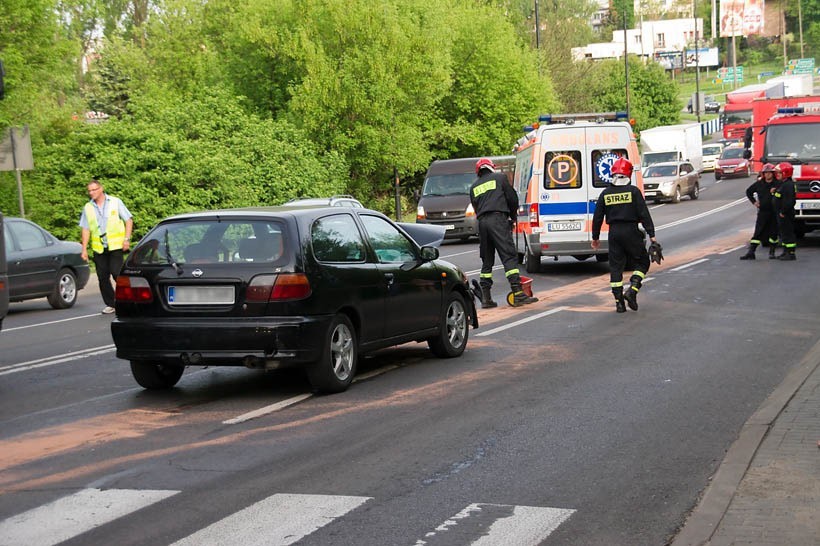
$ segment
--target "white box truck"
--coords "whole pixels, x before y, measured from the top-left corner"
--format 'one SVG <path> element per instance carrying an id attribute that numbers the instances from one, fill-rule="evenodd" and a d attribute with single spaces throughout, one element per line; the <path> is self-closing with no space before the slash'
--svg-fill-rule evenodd
<path id="1" fill-rule="evenodd" d="M 642 159 L 641 167 L 644 168 L 654 163 L 669 161 L 690 161 L 697 171 L 701 172 L 703 168 L 702 153 L 702 140 L 700 123 L 690 123 L 657 127 L 644 130 L 640 132 L 640 144 Z"/>
<path id="2" fill-rule="evenodd" d="M 783 83 L 784 88 L 784 92 L 783 96 L 788 97 L 805 96 L 809 96 L 813 94 L 813 78 L 812 74 L 795 74 L 791 75 L 779 76 L 768 80 L 767 83 Z"/>

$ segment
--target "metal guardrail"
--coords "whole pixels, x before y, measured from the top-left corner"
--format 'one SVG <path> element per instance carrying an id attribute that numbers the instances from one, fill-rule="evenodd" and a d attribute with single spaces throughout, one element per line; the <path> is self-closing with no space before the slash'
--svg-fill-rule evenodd
<path id="1" fill-rule="evenodd" d="M 701 133 L 702 137 L 715 133 L 722 130 L 723 127 L 722 118 L 718 117 L 701 123 Z"/>

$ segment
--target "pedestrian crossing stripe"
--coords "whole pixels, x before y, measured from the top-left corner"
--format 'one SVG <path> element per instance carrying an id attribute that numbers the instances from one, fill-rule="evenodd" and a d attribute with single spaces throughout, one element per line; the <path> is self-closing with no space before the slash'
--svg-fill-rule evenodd
<path id="1" fill-rule="evenodd" d="M 573 514 L 576 510 L 544 507 L 520 506 L 493 504 L 471 504 L 463 510 L 437 527 L 434 531 L 427 533 L 423 539 L 417 541 L 415 546 L 426 546 L 431 539 L 446 538 L 450 535 L 455 535 L 459 538 L 454 543 L 467 543 L 462 538 L 470 535 L 479 537 L 474 541 L 468 542 L 472 546 L 505 546 L 511 544 L 518 546 L 538 546 L 556 529 Z M 466 532 L 462 529 L 471 518 L 479 522 L 473 525 L 467 524 Z M 486 513 L 490 517 L 482 517 Z"/>
<path id="2" fill-rule="evenodd" d="M 107 523 L 172 496 L 179 492 L 167 490 L 84 489 L 74 494 L 28 511 L 0 522 L 0 546 L 53 546 Z"/>
<path id="3" fill-rule="evenodd" d="M 175 542 L 171 546 L 211 546 L 240 543 L 244 546 L 286 546 L 301 541 L 316 531 L 370 501 L 373 497 L 300 494 L 274 494 L 201 529 Z M 172 490 L 85 489 L 76 493 L 4 520 L 0 522 L 0 546 L 53 546 L 180 493 Z M 477 503 L 469 505 L 418 540 L 415 546 L 425 546 L 447 542 L 475 546 L 538 545 L 576 511 L 571 509 Z"/>
<path id="4" fill-rule="evenodd" d="M 294 543 L 368 501 L 369 497 L 313 495 L 298 494 L 275 494 L 227 517 L 173 544 L 172 546 L 195 546 L 240 544 L 244 546 L 286 546 Z"/>

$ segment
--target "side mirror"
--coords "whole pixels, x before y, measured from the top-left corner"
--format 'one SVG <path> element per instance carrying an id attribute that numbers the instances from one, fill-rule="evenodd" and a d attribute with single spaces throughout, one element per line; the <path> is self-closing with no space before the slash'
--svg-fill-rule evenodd
<path id="1" fill-rule="evenodd" d="M 429 246 L 423 246 L 421 249 L 421 258 L 425 261 L 431 261 L 439 258 L 439 250 L 437 247 Z"/>

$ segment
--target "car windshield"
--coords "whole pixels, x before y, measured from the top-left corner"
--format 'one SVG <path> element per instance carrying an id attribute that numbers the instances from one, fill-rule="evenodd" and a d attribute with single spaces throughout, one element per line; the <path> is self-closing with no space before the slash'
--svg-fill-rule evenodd
<path id="1" fill-rule="evenodd" d="M 705 155 L 718 155 L 722 152 L 722 147 L 718 146 L 706 146 L 702 148 L 702 154 Z"/>
<path id="2" fill-rule="evenodd" d="M 236 262 L 259 262 L 272 263 L 283 258 L 284 250 L 283 225 L 275 221 L 247 220 L 214 220 L 205 220 L 170 222 L 162 224 L 153 230 L 141 240 L 139 245 L 131 254 L 128 261 L 130 266 L 151 265 L 170 265 L 177 267 L 181 264 L 206 264 Z"/>
<path id="3" fill-rule="evenodd" d="M 668 152 L 648 152 L 643 155 L 643 166 L 650 165 L 654 163 L 659 163 L 669 161 L 675 161 L 678 157 L 678 153 L 674 151 Z"/>
<path id="4" fill-rule="evenodd" d="M 423 186 L 422 195 L 424 196 L 465 195 L 469 193 L 469 189 L 476 177 L 473 173 L 458 173 L 456 174 L 445 174 L 428 176 Z"/>
<path id="5" fill-rule="evenodd" d="M 724 125 L 731 124 L 746 124 L 751 123 L 752 117 L 752 110 L 751 109 L 747 110 L 742 110 L 732 111 L 726 112 L 724 109 L 723 120 Z"/>
<path id="6" fill-rule="evenodd" d="M 816 160 L 820 155 L 820 139 L 816 124 L 789 124 L 787 125 L 772 125 L 768 127 L 766 134 L 765 154 L 774 159 L 785 159 Z"/>
<path id="7" fill-rule="evenodd" d="M 735 159 L 742 158 L 744 150 L 743 148 L 726 148 L 723 152 L 720 159 Z"/>
<path id="8" fill-rule="evenodd" d="M 674 176 L 677 174 L 677 165 L 655 165 L 647 168 L 644 174 L 645 177 L 651 177 Z"/>

